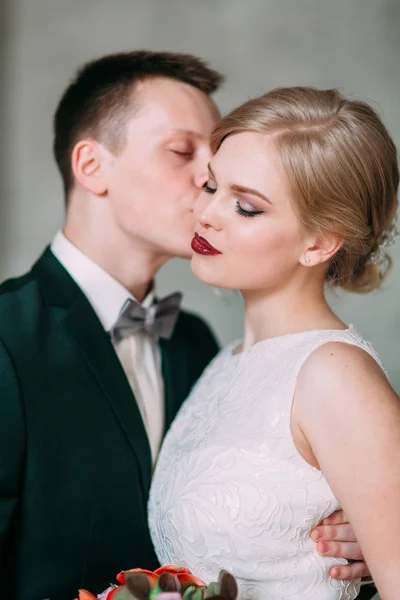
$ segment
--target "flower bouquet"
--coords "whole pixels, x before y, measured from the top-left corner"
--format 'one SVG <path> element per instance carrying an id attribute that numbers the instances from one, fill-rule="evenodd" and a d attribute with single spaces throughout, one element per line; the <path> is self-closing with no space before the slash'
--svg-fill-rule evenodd
<path id="1" fill-rule="evenodd" d="M 221 572 L 218 581 L 208 586 L 185 569 L 172 566 L 164 566 L 153 572 L 140 569 L 134 569 L 120 572 L 117 576 L 118 585 L 114 585 L 97 596 L 86 590 L 80 590 L 78 600 L 213 600 L 237 600 L 238 588 L 234 577 L 225 571 Z"/>

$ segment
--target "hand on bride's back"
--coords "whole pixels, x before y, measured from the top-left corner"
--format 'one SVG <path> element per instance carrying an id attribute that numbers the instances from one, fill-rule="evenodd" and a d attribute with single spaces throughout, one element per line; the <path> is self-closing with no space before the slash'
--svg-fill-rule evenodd
<path id="1" fill-rule="evenodd" d="M 343 511 L 339 510 L 334 513 L 329 517 L 325 519 L 316 527 L 311 531 L 311 537 L 317 544 L 317 551 L 324 556 L 330 556 L 355 561 L 350 564 L 331 567 L 330 574 L 334 579 L 357 579 L 361 577 L 370 577 L 370 572 L 368 566 L 364 560 L 362 552 L 356 538 L 352 527 Z"/>

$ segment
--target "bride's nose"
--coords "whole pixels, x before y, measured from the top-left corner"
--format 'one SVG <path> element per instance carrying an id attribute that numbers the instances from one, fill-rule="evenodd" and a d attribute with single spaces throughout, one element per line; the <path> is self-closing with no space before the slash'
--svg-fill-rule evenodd
<path id="1" fill-rule="evenodd" d="M 195 204 L 194 214 L 197 222 L 203 227 L 207 229 L 212 228 L 216 230 L 221 230 L 223 221 L 222 217 L 220 204 L 216 197 L 211 197 L 204 192 Z"/>

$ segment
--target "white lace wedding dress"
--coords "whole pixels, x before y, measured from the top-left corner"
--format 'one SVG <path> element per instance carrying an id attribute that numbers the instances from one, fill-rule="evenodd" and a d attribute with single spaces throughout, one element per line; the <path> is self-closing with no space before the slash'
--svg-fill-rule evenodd
<path id="1" fill-rule="evenodd" d="M 332 565 L 347 562 L 339 559 L 325 558 L 317 554 L 314 542 L 309 537 L 309 532 L 319 521 L 340 507 L 322 473 L 308 464 L 297 451 L 290 432 L 290 413 L 297 375 L 303 363 L 313 350 L 327 342 L 343 342 L 359 346 L 380 362 L 372 347 L 351 326 L 348 330 L 312 331 L 264 340 L 241 354 L 231 354 L 237 343 L 225 348 L 211 363 L 183 406 L 165 439 L 154 475 L 149 502 L 149 519 L 151 535 L 160 563 L 184 566 L 205 582 L 216 579 L 221 568 L 230 571 L 238 580 L 241 600 L 352 600 L 358 595 L 359 581 L 335 581 L 329 577 L 329 569 Z"/>

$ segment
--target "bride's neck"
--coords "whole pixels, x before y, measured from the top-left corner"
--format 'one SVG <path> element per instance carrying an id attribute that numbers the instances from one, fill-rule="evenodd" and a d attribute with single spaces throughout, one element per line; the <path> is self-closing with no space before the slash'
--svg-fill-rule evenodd
<path id="1" fill-rule="evenodd" d="M 291 289 L 269 291 L 261 290 L 241 291 L 245 302 L 245 314 L 243 350 L 256 343 L 265 339 L 313 329 L 346 328 L 345 324 L 334 314 L 326 300 L 323 287 L 309 287 L 295 290 Z"/>

